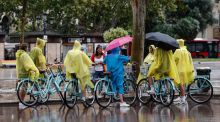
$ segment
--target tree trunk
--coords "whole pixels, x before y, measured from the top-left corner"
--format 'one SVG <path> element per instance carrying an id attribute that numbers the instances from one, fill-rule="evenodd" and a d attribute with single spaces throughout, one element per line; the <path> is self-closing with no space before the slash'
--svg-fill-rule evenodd
<path id="1" fill-rule="evenodd" d="M 137 69 L 136 77 L 139 73 L 139 66 L 142 64 L 143 60 L 144 45 L 145 33 L 145 25 L 146 7 L 146 0 L 131 0 L 132 9 L 133 15 L 133 40 L 132 45 L 131 60 L 137 63 L 136 69 Z"/>
<path id="2" fill-rule="evenodd" d="M 21 1 L 22 5 L 22 10 L 21 23 L 21 27 L 20 40 L 20 41 L 21 46 L 24 42 L 24 30 L 26 22 L 26 14 L 27 4 L 27 0 L 23 0 Z"/>

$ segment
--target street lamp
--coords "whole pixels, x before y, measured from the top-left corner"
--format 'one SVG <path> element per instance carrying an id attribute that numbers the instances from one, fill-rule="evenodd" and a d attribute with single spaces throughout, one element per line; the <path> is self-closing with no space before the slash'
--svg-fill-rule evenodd
<path id="1" fill-rule="evenodd" d="M 43 30 L 44 34 L 43 39 L 47 40 L 46 30 L 47 26 L 46 21 L 47 17 L 47 13 L 43 13 Z"/>

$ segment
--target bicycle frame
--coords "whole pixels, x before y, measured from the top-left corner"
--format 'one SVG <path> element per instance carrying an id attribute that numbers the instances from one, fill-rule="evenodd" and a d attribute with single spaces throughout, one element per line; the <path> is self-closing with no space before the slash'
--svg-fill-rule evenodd
<path id="1" fill-rule="evenodd" d="M 95 86 L 94 93 L 97 89 L 97 85 L 98 83 L 103 81 L 107 81 L 107 84 L 106 86 L 107 92 L 105 93 L 112 96 L 116 94 L 113 90 L 112 81 L 111 80 L 109 77 L 109 76 L 106 75 L 104 78 L 99 78 L 99 79 Z M 112 89 L 112 91 L 109 91 L 109 88 Z"/>
<path id="2" fill-rule="evenodd" d="M 200 76 L 196 76 L 194 80 L 191 84 L 193 84 L 195 81 L 195 79 L 205 79 L 205 80 L 209 81 L 209 79 L 205 77 Z M 185 85 L 184 89 L 185 87 L 185 92 L 187 93 L 184 93 L 188 95 L 189 94 L 189 90 L 188 87 L 190 84 L 186 85 Z M 179 87 L 178 89 L 175 85 L 174 87 L 175 91 L 178 91 L 176 92 L 180 93 Z M 203 83 L 201 86 L 203 86 L 205 84 Z M 193 89 L 196 90 L 197 92 L 197 89 Z"/>

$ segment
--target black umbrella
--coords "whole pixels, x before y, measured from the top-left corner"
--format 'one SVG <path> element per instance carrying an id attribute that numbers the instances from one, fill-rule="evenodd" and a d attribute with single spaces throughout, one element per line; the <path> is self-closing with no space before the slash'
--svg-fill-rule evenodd
<path id="1" fill-rule="evenodd" d="M 158 32 L 150 32 L 152 33 L 147 33 L 146 36 L 147 43 L 152 44 L 154 44 L 156 46 L 166 50 L 177 49 L 179 48 L 179 45 L 177 41 L 172 37 L 166 34 L 165 34 Z"/>

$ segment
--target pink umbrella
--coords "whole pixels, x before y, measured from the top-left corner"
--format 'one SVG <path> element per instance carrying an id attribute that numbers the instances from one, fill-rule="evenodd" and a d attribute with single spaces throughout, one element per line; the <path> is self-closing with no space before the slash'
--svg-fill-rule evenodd
<path id="1" fill-rule="evenodd" d="M 128 35 L 126 36 L 115 39 L 108 44 L 105 50 L 106 52 L 115 48 L 123 45 L 128 43 L 132 41 L 133 38 Z"/>

